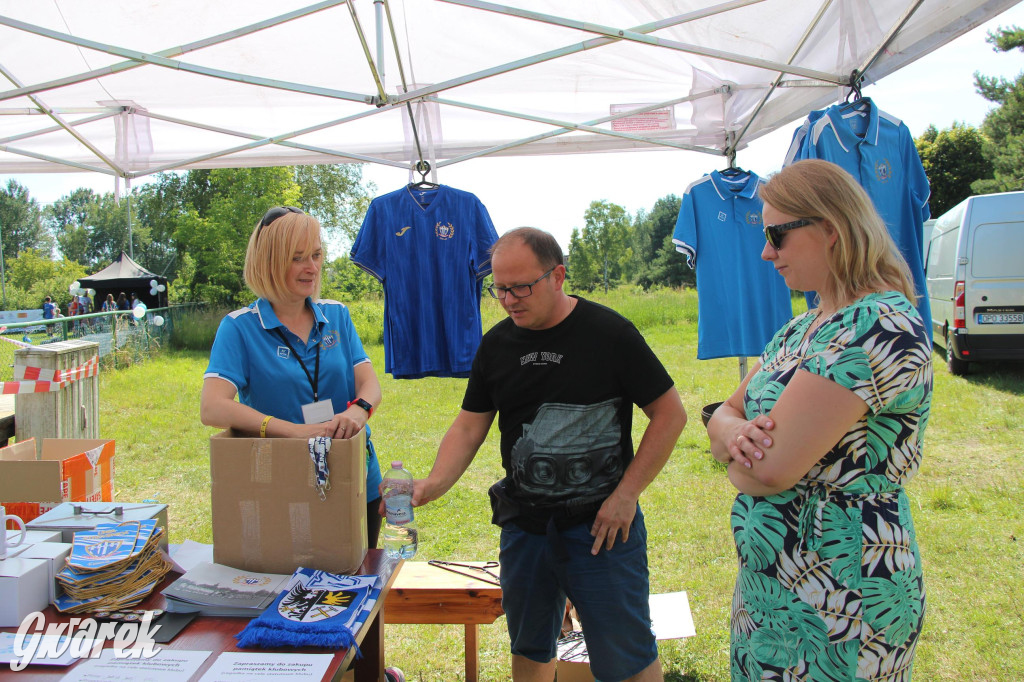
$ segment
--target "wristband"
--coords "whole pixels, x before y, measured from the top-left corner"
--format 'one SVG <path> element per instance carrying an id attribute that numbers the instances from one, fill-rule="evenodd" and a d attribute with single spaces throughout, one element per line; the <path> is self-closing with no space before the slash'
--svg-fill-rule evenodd
<path id="1" fill-rule="evenodd" d="M 266 438 L 266 433 L 267 427 L 269 423 L 273 417 L 269 415 L 262 420 L 260 431 L 260 438 Z"/>
<path id="2" fill-rule="evenodd" d="M 348 407 L 355 405 L 363 409 L 368 412 L 368 418 L 373 416 L 374 409 L 373 405 L 369 402 L 361 398 L 356 398 L 356 400 L 348 401 L 347 406 Z"/>

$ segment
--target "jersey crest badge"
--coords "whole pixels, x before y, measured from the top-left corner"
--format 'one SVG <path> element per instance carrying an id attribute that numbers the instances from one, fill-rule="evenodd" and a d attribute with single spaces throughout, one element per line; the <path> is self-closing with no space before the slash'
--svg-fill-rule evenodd
<path id="1" fill-rule="evenodd" d="M 881 159 L 875 163 L 875 174 L 877 179 L 881 182 L 886 182 L 892 178 L 892 172 L 891 165 L 887 159 Z"/>
<path id="2" fill-rule="evenodd" d="M 761 226 L 761 213 L 754 211 L 748 211 L 745 217 L 746 223 L 753 226 Z"/>
<path id="3" fill-rule="evenodd" d="M 452 238 L 454 235 L 455 228 L 450 222 L 445 224 L 438 222 L 435 226 L 435 233 L 438 238 L 442 240 L 446 240 Z"/>
<path id="4" fill-rule="evenodd" d="M 337 338 L 338 338 L 334 332 L 327 332 L 324 336 L 321 342 L 321 348 L 328 349 L 334 347 L 337 343 Z"/>

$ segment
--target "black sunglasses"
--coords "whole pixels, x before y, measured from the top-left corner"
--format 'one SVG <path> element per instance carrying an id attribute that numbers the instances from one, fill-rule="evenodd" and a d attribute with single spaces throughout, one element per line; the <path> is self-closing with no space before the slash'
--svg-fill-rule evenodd
<path id="1" fill-rule="evenodd" d="M 813 224 L 816 218 L 803 218 L 788 223 L 780 224 L 765 225 L 763 231 L 767 242 L 773 249 L 778 250 L 782 248 L 782 241 L 784 233 L 789 231 L 795 229 Z"/>
<path id="2" fill-rule="evenodd" d="M 269 225 L 279 218 L 289 213 L 303 214 L 303 210 L 289 206 L 278 206 L 270 209 L 266 212 L 260 222 L 259 227 L 260 230 Z"/>

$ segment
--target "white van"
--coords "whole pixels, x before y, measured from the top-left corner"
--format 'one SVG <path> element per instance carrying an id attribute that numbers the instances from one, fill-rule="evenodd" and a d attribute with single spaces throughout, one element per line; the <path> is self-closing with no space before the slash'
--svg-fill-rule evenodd
<path id="1" fill-rule="evenodd" d="M 971 196 L 935 220 L 927 250 L 926 261 L 926 278 L 935 342 L 945 347 L 949 370 L 956 375 L 966 374 L 970 362 L 992 360 L 1024 359 L 1024 191 Z"/>

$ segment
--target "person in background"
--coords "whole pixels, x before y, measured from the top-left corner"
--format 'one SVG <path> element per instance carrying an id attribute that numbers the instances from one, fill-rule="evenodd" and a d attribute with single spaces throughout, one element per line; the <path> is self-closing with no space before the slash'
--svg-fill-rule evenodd
<path id="1" fill-rule="evenodd" d="M 369 547 L 376 547 L 381 523 L 379 508 L 381 473 L 367 423 L 382 399 L 379 381 L 354 327 L 347 307 L 336 301 L 319 299 L 324 252 L 319 221 L 294 207 L 272 207 L 257 224 L 249 240 L 244 267 L 244 281 L 259 298 L 249 306 L 226 315 L 216 334 L 202 388 L 200 415 L 203 424 L 273 437 L 304 438 L 323 436 L 334 438 L 367 438 L 367 524 Z"/>
<path id="2" fill-rule="evenodd" d="M 135 293 L 131 291 L 130 298 L 129 302 L 128 309 L 133 311 L 137 305 L 138 305 L 139 301 Z"/>
<path id="3" fill-rule="evenodd" d="M 760 191 L 767 244 L 760 255 L 773 265 L 791 289 L 819 292 L 818 306 L 792 320 L 777 333 L 733 395 L 712 415 L 707 428 L 714 458 L 727 465 L 728 478 L 739 491 L 732 508 L 731 523 L 739 559 L 731 626 L 731 679 L 908 680 L 926 608 L 922 564 L 904 485 L 918 470 L 932 393 L 932 353 L 925 327 L 914 304 L 914 289 L 909 270 L 863 188 L 841 167 L 822 160 L 804 160 L 777 172 Z"/>
<path id="4" fill-rule="evenodd" d="M 685 424 L 686 415 L 673 381 L 636 328 L 611 309 L 564 293 L 566 271 L 560 246 L 550 234 L 534 228 L 519 228 L 502 235 L 492 248 L 493 285 L 488 289 L 509 315 L 485 334 L 475 356 L 460 412 L 443 438 L 429 477 L 415 481 L 413 505 L 423 505 L 444 495 L 464 473 L 484 441 L 496 414 L 501 435 L 500 451 L 506 477 L 491 488 L 493 522 L 501 526 L 500 578 L 512 652 L 512 676 L 515 681 L 553 680 L 557 642 L 568 596 L 581 619 L 594 676 L 602 680 L 662 680 L 662 674 L 648 608 L 649 586 L 645 525 L 638 498 L 664 466 Z M 631 428 L 634 404 L 650 419 L 634 456 Z"/>
<path id="5" fill-rule="evenodd" d="M 59 306 L 53 302 L 51 295 L 44 298 L 43 311 L 43 316 L 44 320 L 51 320 L 59 315 Z M 51 324 L 46 325 L 47 333 L 52 334 L 55 325 Z"/>
<path id="6" fill-rule="evenodd" d="M 117 304 L 115 301 L 112 293 L 108 293 L 105 300 L 102 305 L 101 312 L 109 312 L 116 311 L 118 308 Z"/>
<path id="7" fill-rule="evenodd" d="M 132 310 L 125 292 L 120 292 L 117 299 L 117 310 L 122 311 L 127 311 Z"/>

